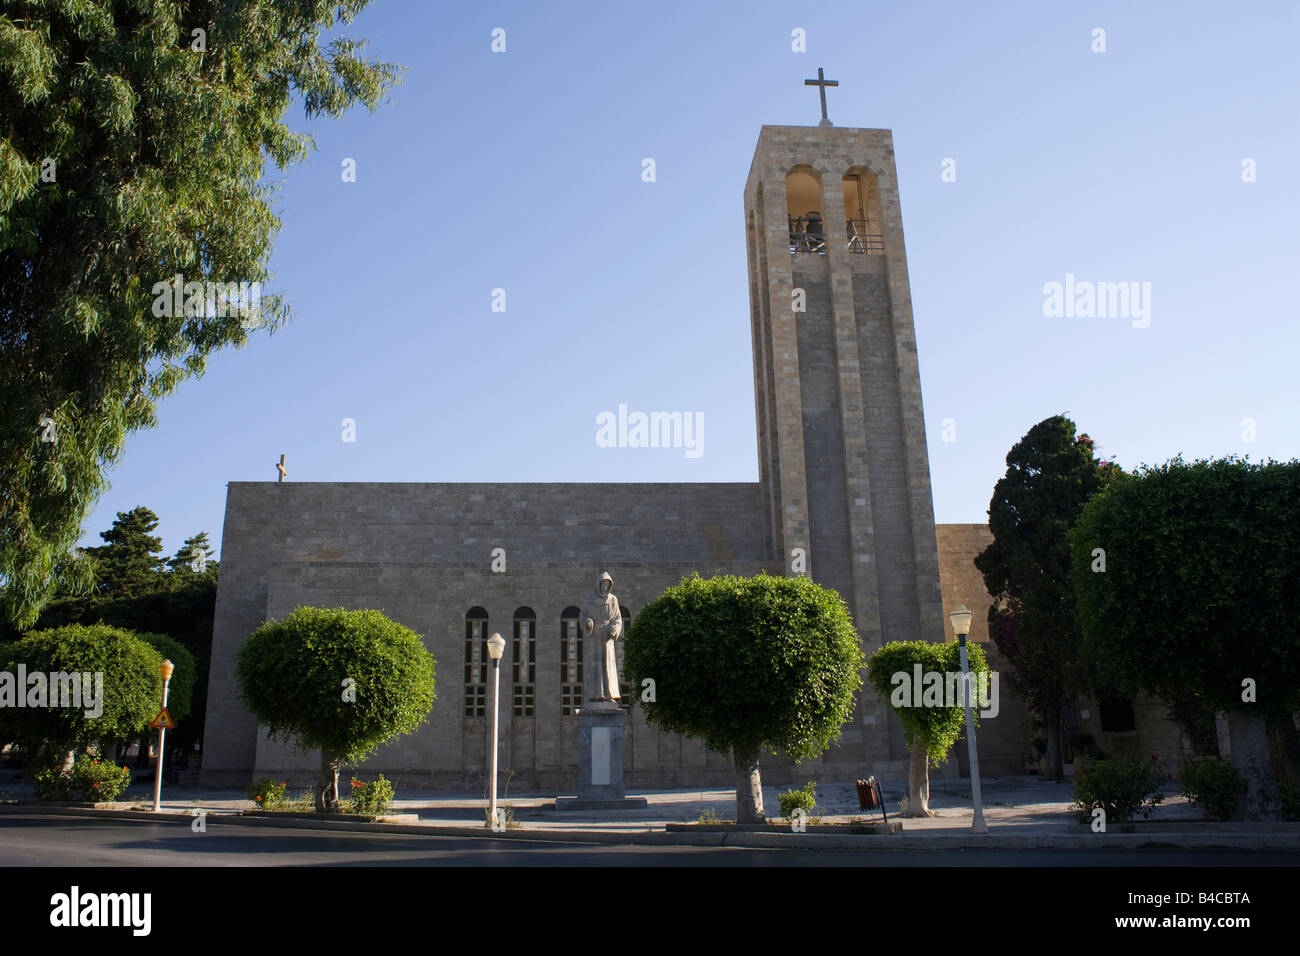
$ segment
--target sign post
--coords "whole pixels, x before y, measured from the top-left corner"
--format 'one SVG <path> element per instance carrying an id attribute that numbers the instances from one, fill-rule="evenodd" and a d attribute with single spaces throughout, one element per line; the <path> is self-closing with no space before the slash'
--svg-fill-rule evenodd
<path id="1" fill-rule="evenodd" d="M 162 709 L 150 726 L 159 730 L 157 765 L 153 811 L 160 812 L 160 801 L 164 756 L 165 732 L 168 727 L 175 727 L 167 709 L 168 689 L 174 666 L 170 660 L 165 660 L 159 665 L 158 672 L 163 679 Z"/>

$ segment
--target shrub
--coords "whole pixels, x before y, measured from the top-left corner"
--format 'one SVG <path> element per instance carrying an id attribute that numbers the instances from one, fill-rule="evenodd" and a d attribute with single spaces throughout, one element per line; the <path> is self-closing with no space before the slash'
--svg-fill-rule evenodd
<path id="1" fill-rule="evenodd" d="M 29 706 L 0 708 L 0 737 L 37 747 L 46 742 L 53 750 L 67 752 L 101 740 L 127 739 L 146 730 L 161 701 L 162 681 L 156 671 L 162 659 L 156 650 L 131 632 L 100 625 L 90 626 L 73 625 L 30 633 L 21 640 L 5 645 L 0 670 L 14 671 L 19 663 L 24 663 L 29 674 L 63 672 L 103 676 L 91 682 L 94 692 L 82 695 L 81 706 L 56 706 L 55 694 L 49 688 L 43 706 Z"/>
<path id="2" fill-rule="evenodd" d="M 33 782 L 38 799 L 57 801 L 112 802 L 130 785 L 130 770 L 102 759 L 98 755 L 82 753 L 76 756 L 71 771 L 64 771 L 58 766 L 47 766 L 37 770 L 33 775 Z"/>
<path id="3" fill-rule="evenodd" d="M 130 769 L 89 754 L 80 754 L 75 761 L 70 776 L 69 790 L 82 801 L 113 801 L 129 786 L 131 779 Z"/>
<path id="4" fill-rule="evenodd" d="M 810 780 L 803 789 L 791 789 L 778 794 L 781 816 L 789 820 L 796 809 L 803 809 L 810 817 L 816 806 L 815 793 L 815 781 Z"/>
<path id="5" fill-rule="evenodd" d="M 1076 802 L 1073 806 L 1078 811 L 1080 820 L 1086 822 L 1092 810 L 1099 807 L 1104 810 L 1109 823 L 1130 821 L 1135 813 L 1140 812 L 1145 819 L 1163 798 L 1158 789 L 1166 778 L 1166 773 L 1155 760 L 1148 761 L 1129 755 L 1117 755 L 1095 762 L 1075 773 L 1074 782 Z"/>
<path id="6" fill-rule="evenodd" d="M 197 677 L 197 667 L 194 656 L 183 644 L 168 635 L 153 633 L 140 633 L 139 638 L 152 647 L 165 659 L 170 660 L 175 668 L 168 687 L 168 711 L 178 724 L 192 713 L 193 693 Z"/>
<path id="7" fill-rule="evenodd" d="M 1246 781 L 1231 762 L 1217 757 L 1208 757 L 1200 760 L 1188 760 L 1181 766 L 1180 777 L 1182 782 L 1181 793 L 1210 820 L 1228 820 L 1235 815 L 1240 797 L 1245 789 Z"/>
<path id="8" fill-rule="evenodd" d="M 381 773 L 376 781 L 366 783 L 354 777 L 351 781 L 352 797 L 346 810 L 350 814 L 379 815 L 389 812 L 395 795 L 392 784 Z"/>
<path id="9" fill-rule="evenodd" d="M 258 805 L 258 809 L 267 810 L 278 810 L 283 809 L 287 806 L 286 793 L 286 785 L 284 781 L 276 782 L 267 777 L 253 783 L 248 790 L 248 799 L 255 801 Z"/>
<path id="10" fill-rule="evenodd" d="M 37 800 L 66 801 L 71 799 L 69 788 L 69 775 L 56 766 L 43 766 L 32 771 L 31 778 Z"/>

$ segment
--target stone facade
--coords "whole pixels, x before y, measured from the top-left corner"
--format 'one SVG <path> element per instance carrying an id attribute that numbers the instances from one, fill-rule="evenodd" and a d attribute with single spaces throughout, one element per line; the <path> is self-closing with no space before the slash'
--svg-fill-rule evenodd
<path id="1" fill-rule="evenodd" d="M 910 292 L 890 131 L 820 127 L 762 127 L 745 191 L 760 481 L 735 484 L 510 484 L 230 483 L 228 493 L 202 771 L 204 785 L 239 786 L 260 775 L 306 780 L 319 758 L 266 739 L 236 696 L 233 658 L 252 629 L 301 605 L 376 609 L 421 634 L 438 662 L 438 698 L 426 725 L 380 750 L 364 766 L 410 785 L 476 787 L 484 781 L 490 719 L 466 714 L 466 614 L 480 607 L 509 644 L 515 615 L 524 608 L 536 618 L 535 708 L 531 715 L 511 715 L 514 690 L 509 649 L 501 669 L 501 769 L 515 771 L 514 785 L 573 792 L 577 773 L 578 717 L 562 713 L 561 640 L 563 610 L 580 603 L 601 569 L 610 571 L 620 603 L 633 613 L 689 573 L 801 573 L 839 592 L 852 612 L 866 653 L 891 640 L 941 640 L 945 626 Z M 828 754 L 796 768 L 781 758 L 763 761 L 767 783 L 904 773 L 907 757 L 900 729 L 887 706 L 865 687 L 856 713 Z M 697 742 L 652 730 L 633 706 L 626 724 L 625 763 L 628 787 L 727 785 L 735 780 L 729 762 Z M 786 177 L 805 170 L 818 182 L 817 196 L 803 197 L 825 215 L 825 244 L 793 251 Z M 871 250 L 849 240 L 846 176 L 870 194 Z M 960 548 L 975 544 L 969 534 L 950 539 L 958 591 L 970 590 Z M 980 614 L 974 592 L 960 598 Z"/>
<path id="2" fill-rule="evenodd" d="M 1005 657 L 990 639 L 987 614 L 993 601 L 973 560 L 994 540 L 988 526 L 980 524 L 952 524 L 936 526 L 943 604 L 946 610 L 964 603 L 973 613 L 968 641 L 979 644 L 992 670 L 998 673 L 998 712 L 996 716 L 982 718 L 977 729 L 977 737 L 981 774 L 993 777 L 1025 774 L 1030 755 L 1028 714 L 1023 702 L 1016 698 L 1009 683 Z M 950 761 L 950 775 L 969 776 L 967 746 L 962 742 L 954 748 Z M 945 640 L 956 641 L 951 624 L 945 616 Z"/>

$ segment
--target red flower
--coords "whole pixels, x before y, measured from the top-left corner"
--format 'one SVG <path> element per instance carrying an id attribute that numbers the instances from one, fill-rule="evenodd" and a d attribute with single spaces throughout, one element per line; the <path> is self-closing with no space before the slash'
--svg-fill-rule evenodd
<path id="1" fill-rule="evenodd" d="M 260 794 L 255 798 L 257 802 L 261 802 L 263 798 Z"/>
<path id="2" fill-rule="evenodd" d="M 287 786 L 286 785 L 284 781 L 283 781 L 281 781 L 279 785 L 281 787 Z"/>
<path id="3" fill-rule="evenodd" d="M 93 788 L 98 788 L 99 786 L 99 782 L 95 782 L 91 784 Z"/>

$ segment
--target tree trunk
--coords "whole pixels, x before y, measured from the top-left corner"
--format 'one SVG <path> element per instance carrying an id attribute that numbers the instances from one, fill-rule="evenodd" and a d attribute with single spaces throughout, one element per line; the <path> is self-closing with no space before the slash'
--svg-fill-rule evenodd
<path id="1" fill-rule="evenodd" d="M 66 773 L 70 773 L 73 768 L 78 749 L 70 749 L 63 752 L 59 770 Z"/>
<path id="2" fill-rule="evenodd" d="M 909 772 L 909 793 L 906 811 L 900 814 L 905 817 L 929 817 L 934 815 L 928 806 L 929 792 L 928 767 L 928 755 L 923 742 L 917 741 L 912 745 Z"/>
<path id="3" fill-rule="evenodd" d="M 1056 712 L 1044 718 L 1047 744 L 1046 756 L 1047 760 L 1047 777 L 1059 781 L 1064 778 L 1063 761 L 1062 730 L 1058 701 Z"/>
<path id="4" fill-rule="evenodd" d="M 317 812 L 328 813 L 340 813 L 338 794 L 338 775 L 340 768 L 340 760 L 329 752 L 322 750 L 320 772 L 315 790 L 315 802 Z"/>
<path id="5" fill-rule="evenodd" d="M 1269 740 L 1266 724 L 1262 719 L 1234 712 L 1218 718 L 1220 754 L 1230 760 L 1246 781 L 1246 789 L 1238 805 L 1237 818 L 1249 820 L 1281 820 L 1281 802 L 1276 778 L 1270 757 Z"/>
<path id="6" fill-rule="evenodd" d="M 737 774 L 736 787 L 737 815 L 737 823 L 742 824 L 761 823 L 765 822 L 765 815 L 757 748 L 744 752 L 733 750 L 733 757 Z"/>

